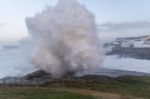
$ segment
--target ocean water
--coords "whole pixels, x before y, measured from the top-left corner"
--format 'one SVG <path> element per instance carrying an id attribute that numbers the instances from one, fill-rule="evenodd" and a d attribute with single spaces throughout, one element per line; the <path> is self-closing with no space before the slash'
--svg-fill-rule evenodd
<path id="1" fill-rule="evenodd" d="M 8 76 L 21 76 L 31 72 L 35 70 L 36 70 L 32 64 L 30 64 L 30 63 L 25 60 L 27 60 L 23 55 L 20 50 L 21 49 L 8 49 L 2 50 L 1 48 L 0 53 L 0 78 Z M 103 67 L 111 69 L 116 69 L 125 70 L 134 71 L 150 73 L 150 60 L 143 60 L 131 58 L 120 58 L 117 56 L 107 56 L 106 55 L 105 60 L 103 64 Z"/>
<path id="2" fill-rule="evenodd" d="M 23 55 L 20 50 L 21 49 L 1 49 L 0 52 L 0 78 L 8 76 L 21 76 L 26 74 L 27 73 L 32 71 L 33 69 L 34 71 L 34 68 L 31 63 L 30 65 L 29 62 L 26 61 L 25 57 L 23 57 Z"/>
<path id="3" fill-rule="evenodd" d="M 113 69 L 127 70 L 132 71 L 136 71 L 141 72 L 150 73 L 150 60 L 145 60 L 130 58 L 121 58 L 117 56 L 106 56 L 105 59 L 105 63 L 104 61 L 103 67 Z"/>

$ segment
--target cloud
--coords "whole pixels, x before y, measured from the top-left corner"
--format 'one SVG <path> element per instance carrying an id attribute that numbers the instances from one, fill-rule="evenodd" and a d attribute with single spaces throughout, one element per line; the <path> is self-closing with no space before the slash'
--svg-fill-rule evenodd
<path id="1" fill-rule="evenodd" d="M 98 28 L 99 34 L 101 39 L 105 40 L 103 41 L 114 40 L 115 38 L 122 37 L 133 37 L 146 35 L 150 35 L 150 21 L 139 21 L 129 22 L 125 21 L 127 22 L 119 22 L 121 23 L 115 22 L 109 22 L 99 25 Z"/>
<path id="2" fill-rule="evenodd" d="M 100 25 L 99 28 L 100 26 L 99 30 L 105 32 L 127 32 L 139 30 L 147 30 L 147 28 L 150 32 L 150 21 L 137 21 L 135 22 L 123 22 L 119 23 L 115 22 L 110 22 L 103 24 Z"/>

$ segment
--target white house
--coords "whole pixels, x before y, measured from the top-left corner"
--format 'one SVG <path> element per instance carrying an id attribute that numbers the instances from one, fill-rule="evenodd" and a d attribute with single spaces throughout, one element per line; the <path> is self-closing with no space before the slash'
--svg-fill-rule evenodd
<path id="1" fill-rule="evenodd" d="M 141 37 L 136 37 L 122 38 L 118 38 L 115 42 L 114 40 L 113 44 L 121 47 L 126 47 L 139 48 L 150 48 L 150 36 L 145 36 Z"/>
<path id="2" fill-rule="evenodd" d="M 141 41 L 135 41 L 134 43 L 134 47 L 137 48 L 150 48 L 150 36 L 148 36 L 143 38 L 142 37 Z"/>
<path id="3" fill-rule="evenodd" d="M 123 47 L 130 48 L 128 47 L 133 48 L 150 48 L 150 35 L 148 36 L 147 34 L 146 36 L 134 37 L 121 38 L 117 38 L 114 42 L 105 44 L 106 47 L 109 47 L 107 46 L 112 47 Z"/>

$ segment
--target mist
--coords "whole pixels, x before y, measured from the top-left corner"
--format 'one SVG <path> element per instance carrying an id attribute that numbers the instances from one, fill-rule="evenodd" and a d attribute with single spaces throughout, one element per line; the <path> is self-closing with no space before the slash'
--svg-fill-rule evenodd
<path id="1" fill-rule="evenodd" d="M 50 73 L 55 77 L 59 77 L 66 74 L 70 72 L 75 73 L 76 73 L 88 70 L 93 70 L 101 67 L 104 60 L 104 56 L 102 46 L 97 34 L 95 20 L 94 15 L 90 12 L 82 5 L 81 5 L 75 0 L 59 0 L 58 4 L 54 7 L 48 7 L 41 12 L 37 14 L 33 17 L 30 17 L 26 18 L 26 22 L 30 36 L 30 41 L 29 45 L 31 45 L 28 49 L 30 60 L 36 67 Z"/>

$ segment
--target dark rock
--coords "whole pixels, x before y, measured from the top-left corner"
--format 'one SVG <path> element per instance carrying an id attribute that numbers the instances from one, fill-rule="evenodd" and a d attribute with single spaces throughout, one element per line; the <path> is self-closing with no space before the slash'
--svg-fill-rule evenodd
<path id="1" fill-rule="evenodd" d="M 47 73 L 46 72 L 42 70 L 37 70 L 39 71 L 36 71 L 32 73 L 25 76 L 24 75 L 24 79 L 31 80 L 38 78 L 41 78 L 47 76 L 51 76 L 51 74 Z"/>
<path id="2" fill-rule="evenodd" d="M 84 75 L 77 77 L 73 76 L 72 73 L 66 74 L 67 75 L 60 78 L 55 78 L 49 73 L 44 72 L 46 71 L 40 70 L 36 71 L 32 73 L 25 75 L 27 76 L 19 77 L 7 77 L 0 79 L 0 85 L 20 85 L 18 86 L 23 85 L 23 86 L 26 85 L 47 85 L 57 83 L 65 83 L 66 85 L 71 82 L 78 82 L 80 85 L 80 82 L 108 82 L 114 79 L 115 79 L 115 77 L 128 75 L 133 76 L 131 75 L 136 76 L 150 76 L 150 74 L 146 73 L 134 72 L 129 71 L 115 70 L 105 69 L 103 68 L 101 72 L 91 75 Z"/>
<path id="3" fill-rule="evenodd" d="M 37 70 L 39 71 L 36 71 L 25 76 L 21 77 L 6 77 L 0 80 L 0 84 L 9 85 L 40 85 L 47 82 L 53 82 L 55 78 L 52 77 L 52 75 L 41 70 Z"/>

